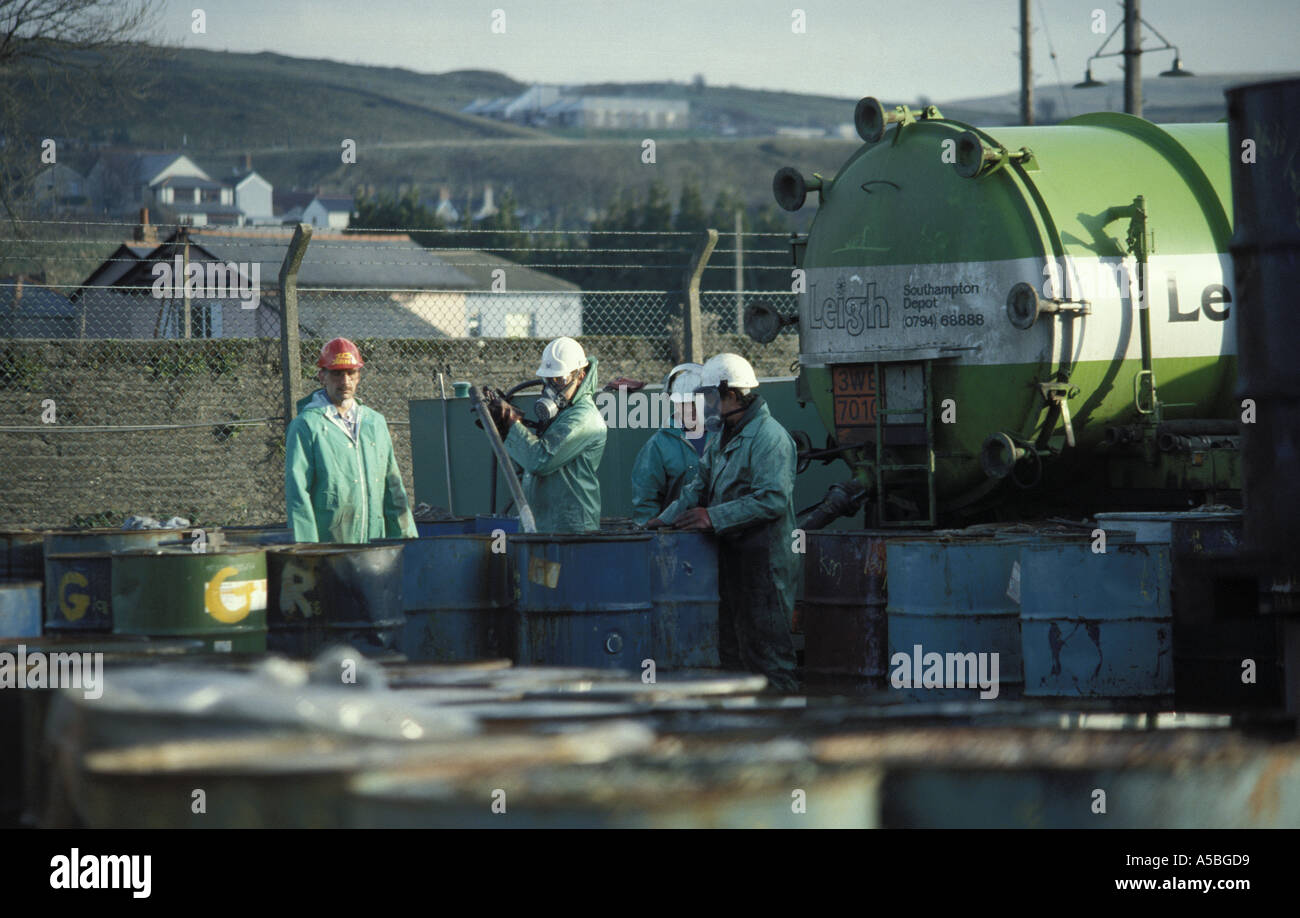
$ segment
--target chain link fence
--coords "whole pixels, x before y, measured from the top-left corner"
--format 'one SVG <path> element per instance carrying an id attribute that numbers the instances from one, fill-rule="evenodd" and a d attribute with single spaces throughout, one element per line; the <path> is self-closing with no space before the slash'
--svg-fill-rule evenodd
<path id="1" fill-rule="evenodd" d="M 280 301 L 275 286 L 215 295 L 204 285 L 186 296 L 156 285 L 54 287 L 13 277 L 0 279 L 0 475 L 4 483 L 0 524 L 29 526 L 120 525 L 126 515 L 185 516 L 197 525 L 265 524 L 283 520 L 283 390 L 280 354 Z M 303 286 L 298 289 L 301 395 L 314 391 L 317 353 L 326 340 L 340 335 L 356 341 L 366 362 L 357 398 L 386 416 L 408 490 L 413 486 L 407 400 L 440 397 L 439 372 L 450 396 L 455 380 L 507 386 L 533 377 L 545 341 L 560 335 L 574 336 L 599 360 L 599 385 L 621 376 L 656 383 L 681 356 L 682 291 L 586 291 L 569 284 L 558 290 L 492 290 L 489 282 L 481 289 Z M 797 336 L 788 328 L 772 344 L 760 345 L 740 333 L 744 306 L 760 299 L 784 314 L 797 309 L 793 293 L 703 292 L 701 314 L 704 355 L 731 350 L 750 358 L 760 376 L 790 376 L 797 356 Z"/>

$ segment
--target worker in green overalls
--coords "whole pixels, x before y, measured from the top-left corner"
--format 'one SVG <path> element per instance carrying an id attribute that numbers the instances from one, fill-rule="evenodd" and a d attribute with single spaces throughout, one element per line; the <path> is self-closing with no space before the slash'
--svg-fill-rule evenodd
<path id="1" fill-rule="evenodd" d="M 680 497 L 647 524 L 647 529 L 671 525 L 674 529 L 715 532 L 718 540 L 719 590 L 719 652 L 723 667 L 762 673 L 776 692 L 797 691 L 796 660 L 790 629 L 801 557 L 793 549 L 795 522 L 792 498 L 796 468 L 796 446 L 785 428 L 774 419 L 757 389 L 759 384 L 751 365 L 739 355 L 723 353 L 711 358 L 702 368 L 700 389 L 706 429 L 711 431 L 697 473 L 684 485 Z"/>
<path id="2" fill-rule="evenodd" d="M 318 362 L 318 380 L 323 387 L 297 403 L 297 414 L 286 430 L 285 491 L 288 524 L 296 542 L 364 543 L 378 538 L 417 538 L 415 524 L 384 416 L 355 400 L 363 362 L 355 344 L 346 338 L 334 338 L 323 347 Z"/>
<path id="3" fill-rule="evenodd" d="M 678 497 L 687 480 L 696 473 L 706 440 L 702 417 L 697 417 L 695 406 L 695 391 L 700 385 L 702 364 L 684 363 L 673 368 L 665 379 L 664 390 L 673 407 L 673 419 L 670 425 L 655 432 L 637 454 L 632 471 L 633 521 L 642 526 L 657 515 Z"/>
<path id="4" fill-rule="evenodd" d="M 600 530 L 601 493 L 597 473 L 606 443 L 607 427 L 594 403 L 598 361 L 587 357 L 581 345 L 570 337 L 560 337 L 546 344 L 537 374 L 544 382 L 543 395 L 538 399 L 539 417 L 545 416 L 542 429 L 535 435 L 520 422 L 521 413 L 503 399 L 491 401 L 488 407 L 510 457 L 523 468 L 523 494 L 534 516 L 538 532 L 575 533 Z"/>

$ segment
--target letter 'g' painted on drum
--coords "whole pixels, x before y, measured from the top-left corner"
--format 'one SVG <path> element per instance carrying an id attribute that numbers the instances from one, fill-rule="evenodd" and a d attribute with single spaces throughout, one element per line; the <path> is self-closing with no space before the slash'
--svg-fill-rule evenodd
<path id="1" fill-rule="evenodd" d="M 212 580 L 205 583 L 205 606 L 208 613 L 222 623 L 235 624 L 246 618 L 252 611 L 265 610 L 267 597 L 267 581 L 263 579 L 236 581 L 227 579 L 239 573 L 237 568 L 228 566 L 220 569 Z"/>

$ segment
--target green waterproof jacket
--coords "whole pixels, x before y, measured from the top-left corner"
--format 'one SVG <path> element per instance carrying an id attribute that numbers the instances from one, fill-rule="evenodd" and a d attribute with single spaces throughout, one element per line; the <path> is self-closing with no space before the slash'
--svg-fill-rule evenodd
<path id="1" fill-rule="evenodd" d="M 534 515 L 539 532 L 581 532 L 598 530 L 600 526 L 601 496 L 597 472 L 605 448 L 607 428 L 594 402 L 597 374 L 597 359 L 589 358 L 590 364 L 586 376 L 576 392 L 572 404 L 559 413 L 539 438 L 517 420 L 509 429 L 504 445 L 511 458 L 522 467 L 524 495 Z"/>
<path id="2" fill-rule="evenodd" d="M 696 475 L 684 485 L 680 497 L 660 514 L 660 518 L 669 523 L 686 510 L 699 506 L 706 508 L 722 549 L 743 549 L 760 542 L 765 550 L 755 554 L 766 555 L 781 606 L 788 616 L 793 610 L 801 558 L 793 549 L 794 511 L 792 498 L 796 471 L 796 446 L 785 428 L 774 418 L 760 396 L 741 418 L 739 429 L 722 445 L 723 434 L 710 435 Z"/>
<path id="3" fill-rule="evenodd" d="M 682 488 L 699 466 L 700 456 L 687 438 L 682 428 L 670 427 L 658 431 L 646 442 L 638 453 L 632 470 L 633 520 L 640 525 L 655 517 L 679 496 Z"/>
<path id="4" fill-rule="evenodd" d="M 288 521 L 296 542 L 364 543 L 381 538 L 418 537 L 384 415 L 357 403 L 357 438 L 355 442 L 336 417 L 323 388 L 298 402 L 298 413 L 286 431 L 285 489 Z"/>

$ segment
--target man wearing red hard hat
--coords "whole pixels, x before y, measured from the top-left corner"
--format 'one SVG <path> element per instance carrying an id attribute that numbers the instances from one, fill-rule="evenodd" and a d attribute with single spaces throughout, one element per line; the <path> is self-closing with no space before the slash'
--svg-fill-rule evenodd
<path id="1" fill-rule="evenodd" d="M 364 543 L 374 539 L 418 536 L 385 419 L 381 414 L 356 402 L 355 395 L 364 362 L 355 344 L 346 338 L 334 338 L 323 347 L 318 362 L 317 379 L 323 387 L 297 403 L 298 413 L 286 432 L 285 492 L 289 525 L 297 542 Z"/>

